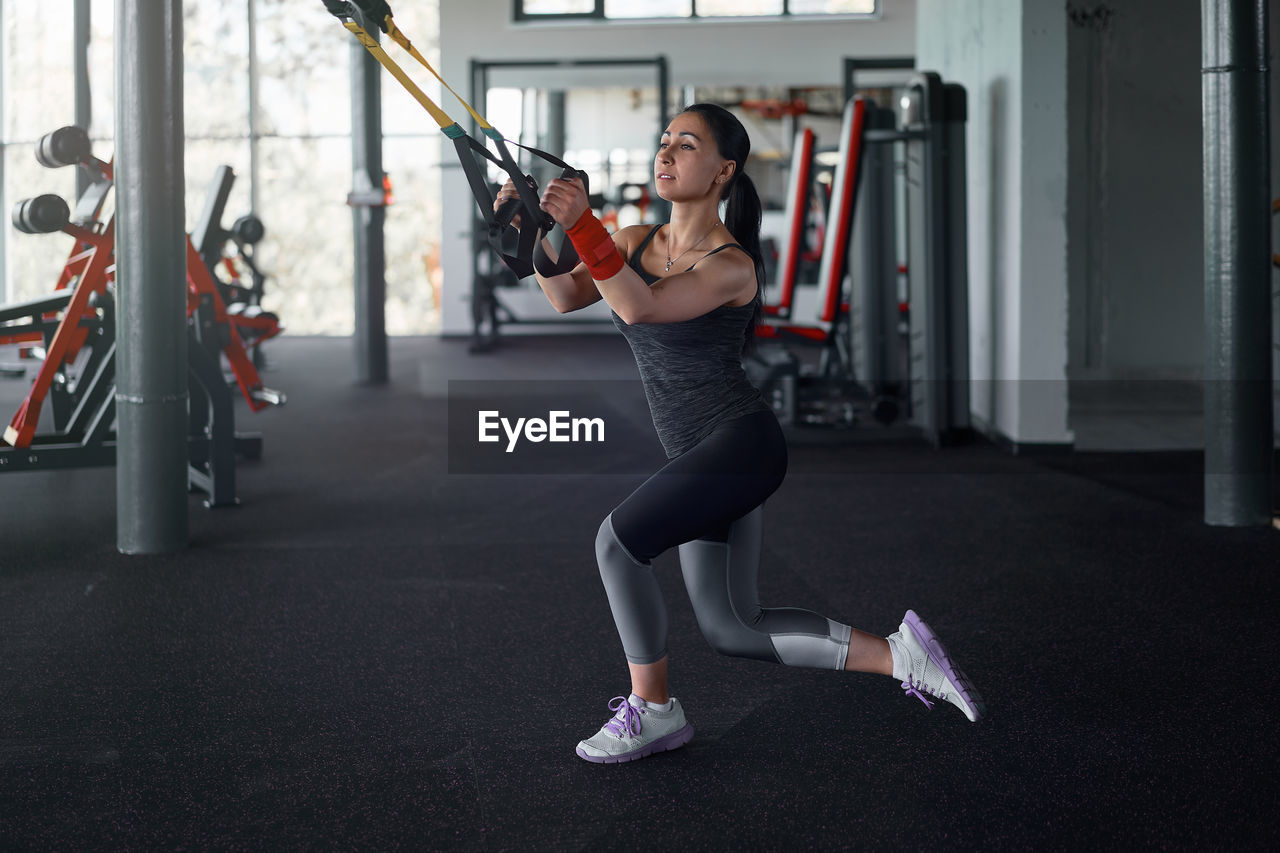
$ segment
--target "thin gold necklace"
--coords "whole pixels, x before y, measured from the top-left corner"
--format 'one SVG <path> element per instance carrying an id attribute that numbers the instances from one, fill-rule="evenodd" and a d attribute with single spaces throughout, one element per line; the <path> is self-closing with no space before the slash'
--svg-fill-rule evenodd
<path id="1" fill-rule="evenodd" d="M 674 258 L 671 257 L 669 249 L 670 245 L 670 239 L 668 240 L 667 257 L 665 271 L 669 272 L 674 263 L 690 251 L 695 248 L 713 232 L 720 222 L 716 221 L 712 226 L 702 237 Z"/>

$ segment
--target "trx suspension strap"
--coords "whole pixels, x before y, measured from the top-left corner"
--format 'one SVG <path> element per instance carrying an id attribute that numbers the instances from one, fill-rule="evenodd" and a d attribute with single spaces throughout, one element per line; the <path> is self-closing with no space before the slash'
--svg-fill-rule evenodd
<path id="1" fill-rule="evenodd" d="M 322 0 L 325 6 L 425 109 L 454 143 L 459 159 L 488 231 L 488 243 L 517 277 L 524 278 L 536 271 L 545 277 L 570 272 L 580 260 L 570 241 L 563 239 L 558 260 L 554 262 L 542 250 L 542 238 L 550 234 L 558 225 L 540 206 L 537 183 L 523 172 L 510 154 L 508 142 L 561 168 L 561 178 L 579 177 L 586 189 L 587 175 L 547 152 L 507 140 L 482 116 L 450 87 L 395 24 L 386 0 Z M 461 103 L 496 149 L 496 155 L 468 133 L 423 92 L 367 31 L 374 24 L 422 65 Z M 495 197 L 478 157 L 483 157 L 510 176 L 519 197 L 502 205 L 496 213 L 493 208 Z M 515 255 L 503 250 L 504 236 L 513 229 L 511 222 L 518 215 L 522 218 Z"/>

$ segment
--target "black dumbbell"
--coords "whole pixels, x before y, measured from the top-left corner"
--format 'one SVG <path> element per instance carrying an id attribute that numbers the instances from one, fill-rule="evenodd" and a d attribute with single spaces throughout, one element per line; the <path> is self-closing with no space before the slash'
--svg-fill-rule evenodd
<path id="1" fill-rule="evenodd" d="M 74 125 L 60 128 L 41 137 L 36 144 L 36 158 L 41 165 L 51 168 L 73 165 L 87 160 L 91 157 L 92 143 L 86 130 Z"/>
<path id="2" fill-rule="evenodd" d="M 14 207 L 12 213 L 12 224 L 21 232 L 30 234 L 49 233 L 58 231 L 68 224 L 70 217 L 70 210 L 65 200 L 55 194 L 46 194 L 18 202 Z"/>
<path id="3" fill-rule="evenodd" d="M 232 223 L 231 234 L 234 240 L 240 244 L 251 245 L 258 243 L 265 236 L 265 227 L 261 220 L 252 214 L 247 214 L 239 217 Z"/>

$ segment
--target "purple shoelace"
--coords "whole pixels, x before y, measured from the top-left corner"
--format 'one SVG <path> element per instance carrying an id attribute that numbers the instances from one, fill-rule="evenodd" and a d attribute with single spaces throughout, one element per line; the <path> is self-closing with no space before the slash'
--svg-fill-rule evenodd
<path id="1" fill-rule="evenodd" d="M 918 698 L 931 710 L 934 704 L 925 697 L 921 690 L 929 690 L 923 683 L 917 683 L 913 681 L 911 674 L 908 674 L 908 680 L 901 685 L 907 696 L 914 696 Z"/>
<path id="2" fill-rule="evenodd" d="M 630 704 L 627 697 L 619 696 L 610 701 L 609 708 L 616 712 L 623 712 L 621 716 L 617 715 L 606 723 L 606 728 L 617 737 L 637 737 L 641 731 L 641 724 L 640 715 L 645 712 Z"/>

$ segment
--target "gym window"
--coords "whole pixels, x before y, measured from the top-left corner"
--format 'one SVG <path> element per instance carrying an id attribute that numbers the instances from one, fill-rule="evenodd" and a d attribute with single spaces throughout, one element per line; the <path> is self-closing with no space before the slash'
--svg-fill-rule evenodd
<path id="1" fill-rule="evenodd" d="M 730 17 L 741 18 L 771 17 L 776 18 L 807 18 L 825 16 L 875 17 L 878 13 L 880 0 L 513 0 L 515 21 L 600 20 L 621 20 L 683 18 L 689 19 Z"/>

